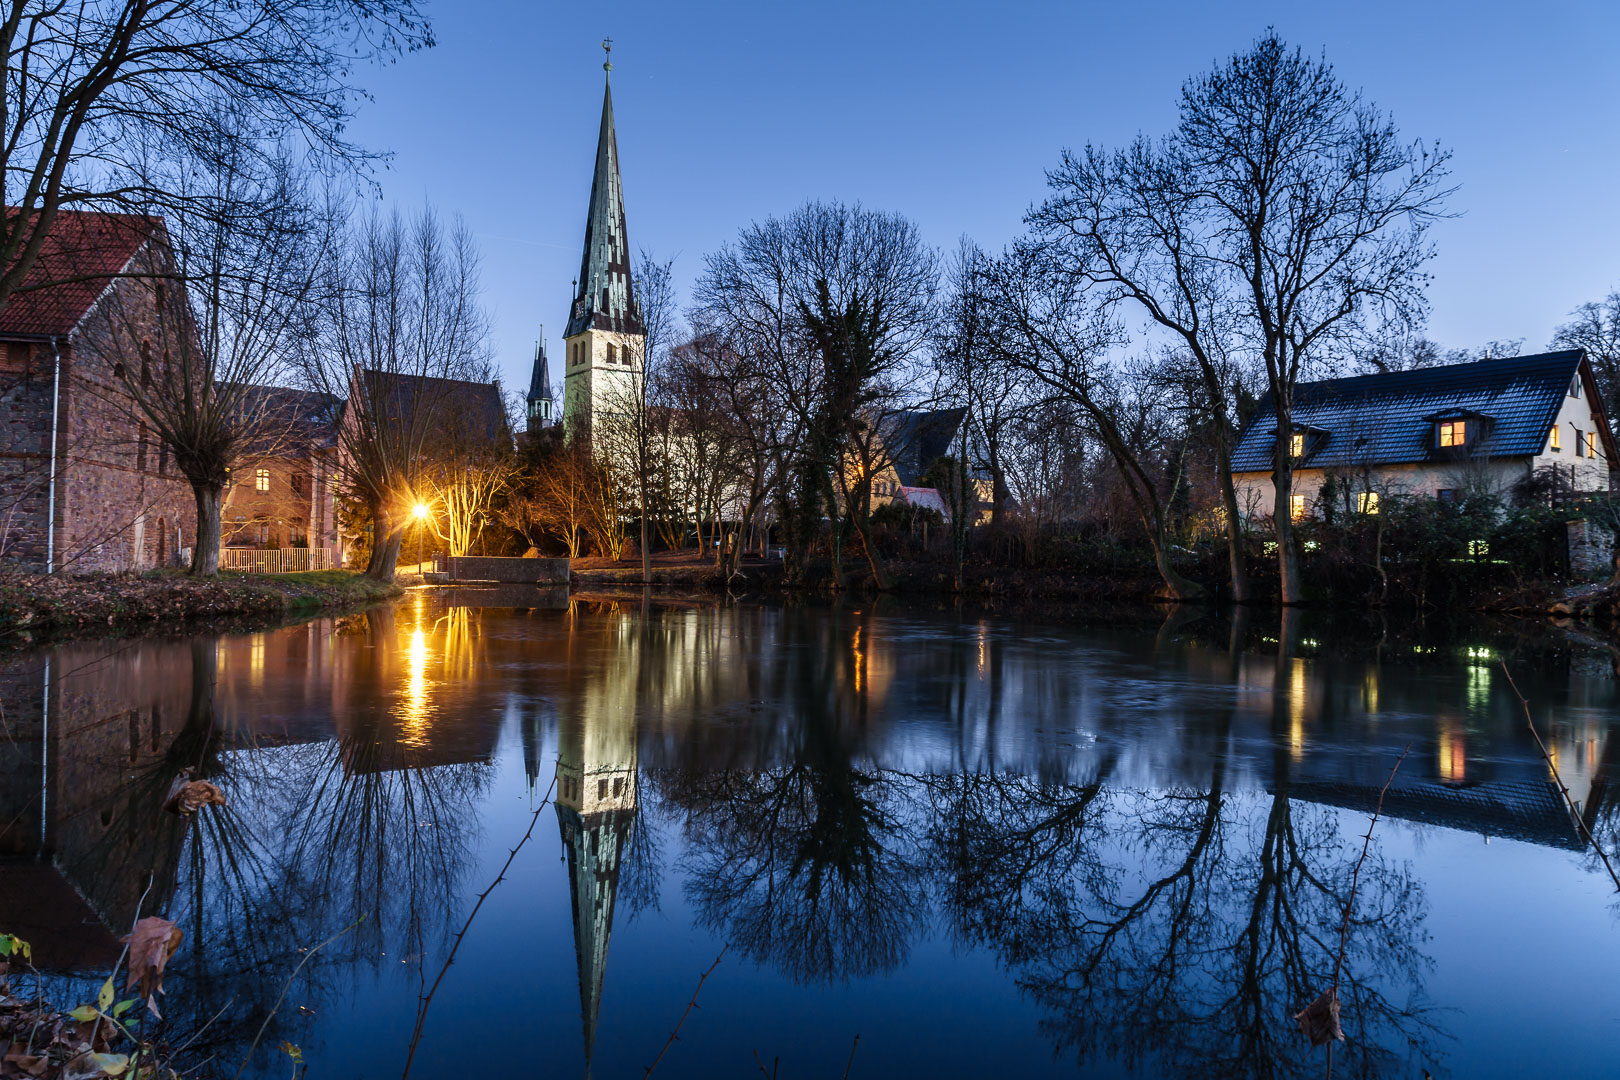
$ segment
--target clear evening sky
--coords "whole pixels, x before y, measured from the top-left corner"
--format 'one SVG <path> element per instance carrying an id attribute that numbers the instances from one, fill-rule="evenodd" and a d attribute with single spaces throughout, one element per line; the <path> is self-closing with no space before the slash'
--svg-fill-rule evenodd
<path id="1" fill-rule="evenodd" d="M 993 250 L 1011 239 L 1063 146 L 1112 145 L 1170 128 L 1181 81 L 1248 44 L 1269 25 L 1309 52 L 1325 51 L 1341 78 L 1393 113 L 1402 133 L 1451 147 L 1457 218 L 1437 225 L 1429 335 L 1447 347 L 1523 337 L 1527 350 L 1540 348 L 1571 309 L 1620 285 L 1620 159 L 1616 121 L 1620 92 L 1620 2 L 1596 0 L 1542 4 L 1406 0 L 1344 3 L 960 3 L 621 2 L 583 5 L 463 0 L 430 4 L 439 45 L 361 77 L 376 99 L 364 105 L 352 134 L 395 157 L 377 176 L 388 201 L 462 214 L 479 241 L 500 373 L 508 388 L 526 389 L 533 341 L 544 323 L 554 379 L 560 375 L 561 333 L 579 260 L 602 95 L 601 38 L 612 36 L 614 97 L 631 245 L 674 260 L 683 297 L 704 256 L 751 221 L 815 198 L 836 198 L 907 213 L 941 249 L 966 233 Z"/>

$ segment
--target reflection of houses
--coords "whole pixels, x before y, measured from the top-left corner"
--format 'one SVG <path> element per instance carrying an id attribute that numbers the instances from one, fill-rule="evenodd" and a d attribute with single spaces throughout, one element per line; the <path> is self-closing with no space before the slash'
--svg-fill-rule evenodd
<path id="1" fill-rule="evenodd" d="M 1564 351 L 1305 383 L 1296 388 L 1288 446 L 1294 462 L 1293 518 L 1310 517 L 1327 476 L 1335 475 L 1342 498 L 1353 508 L 1376 513 L 1378 497 L 1398 494 L 1423 495 L 1449 501 L 1474 488 L 1500 493 L 1537 470 L 1553 466 L 1564 484 L 1574 491 L 1608 491 L 1616 462 L 1615 443 L 1584 351 Z M 1279 434 L 1275 412 L 1268 397 L 1245 428 L 1231 457 L 1239 502 L 1257 517 L 1273 513 L 1272 473 Z"/>

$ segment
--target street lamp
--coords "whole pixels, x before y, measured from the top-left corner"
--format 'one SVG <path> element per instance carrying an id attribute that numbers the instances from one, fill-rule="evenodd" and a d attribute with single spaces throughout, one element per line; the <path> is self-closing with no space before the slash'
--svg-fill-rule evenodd
<path id="1" fill-rule="evenodd" d="M 419 524 L 418 563 L 418 575 L 424 574 L 423 565 L 423 551 L 425 527 L 431 510 L 426 503 L 417 503 L 414 508 L 414 512 Z"/>

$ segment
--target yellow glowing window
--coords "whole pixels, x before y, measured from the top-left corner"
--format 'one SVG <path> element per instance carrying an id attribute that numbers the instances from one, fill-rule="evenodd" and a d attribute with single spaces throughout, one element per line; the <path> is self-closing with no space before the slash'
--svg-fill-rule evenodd
<path id="1" fill-rule="evenodd" d="M 1595 431 L 1589 431 L 1585 433 L 1585 450 L 1586 456 L 1591 457 L 1597 456 L 1596 441 L 1596 435 Z"/>
<path id="2" fill-rule="evenodd" d="M 1294 494 L 1290 496 L 1290 516 L 1292 520 L 1296 521 L 1303 520 L 1306 515 L 1306 505 L 1305 496 L 1301 494 Z"/>
<path id="3" fill-rule="evenodd" d="M 1357 508 L 1359 512 L 1367 514 L 1377 514 L 1379 510 L 1379 494 L 1375 492 L 1362 492 L 1357 495 Z"/>
<path id="4" fill-rule="evenodd" d="M 255 470 L 255 489 L 260 492 L 268 492 L 270 485 L 270 473 L 268 469 L 264 468 L 260 468 Z"/>
<path id="5" fill-rule="evenodd" d="M 1459 420 L 1457 421 L 1444 421 L 1439 424 L 1439 446 L 1444 447 L 1460 447 L 1465 445 L 1467 422 Z"/>
<path id="6" fill-rule="evenodd" d="M 1290 456 L 1293 458 L 1302 458 L 1305 454 L 1305 435 L 1302 433 L 1296 433 L 1291 436 L 1290 443 Z"/>
<path id="7" fill-rule="evenodd" d="M 1561 451 L 1561 429 L 1556 424 L 1550 429 L 1549 438 L 1549 448 L 1553 451 Z"/>

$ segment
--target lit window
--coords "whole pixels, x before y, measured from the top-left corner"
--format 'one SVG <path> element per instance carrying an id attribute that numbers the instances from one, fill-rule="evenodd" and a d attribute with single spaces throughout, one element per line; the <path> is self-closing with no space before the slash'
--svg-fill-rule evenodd
<path id="1" fill-rule="evenodd" d="M 1305 454 L 1305 435 L 1302 433 L 1296 433 L 1291 436 L 1290 445 L 1290 457 L 1297 459 L 1302 458 Z"/>
<path id="2" fill-rule="evenodd" d="M 1306 515 L 1306 505 L 1305 496 L 1301 494 L 1294 494 L 1290 496 L 1290 516 L 1292 520 L 1297 521 L 1303 520 Z"/>
<path id="3" fill-rule="evenodd" d="M 1466 421 L 1459 420 L 1457 421 L 1444 421 L 1439 424 L 1439 446 L 1444 447 L 1460 447 L 1466 444 L 1467 425 Z"/>
<path id="4" fill-rule="evenodd" d="M 260 492 L 267 492 L 270 487 L 270 471 L 266 468 L 260 468 L 255 470 L 255 489 Z"/>
<path id="5" fill-rule="evenodd" d="M 1556 424 L 1550 429 L 1549 438 L 1549 447 L 1551 451 L 1556 452 L 1561 451 L 1561 429 Z"/>
<path id="6" fill-rule="evenodd" d="M 1585 441 L 1584 434 L 1581 429 L 1575 427 L 1575 450 L 1578 457 L 1585 455 Z"/>
<path id="7" fill-rule="evenodd" d="M 1366 514 L 1377 514 L 1379 510 L 1379 494 L 1375 492 L 1362 492 L 1357 495 L 1357 508 L 1359 512 Z"/>
<path id="8" fill-rule="evenodd" d="M 1489 553 L 1489 545 L 1487 541 L 1482 539 L 1470 540 L 1468 544 L 1468 551 L 1470 556 L 1479 557 L 1487 556 Z"/>
<path id="9" fill-rule="evenodd" d="M 1585 456 L 1590 457 L 1597 457 L 1596 440 L 1596 435 L 1595 431 L 1589 431 L 1585 433 Z"/>

